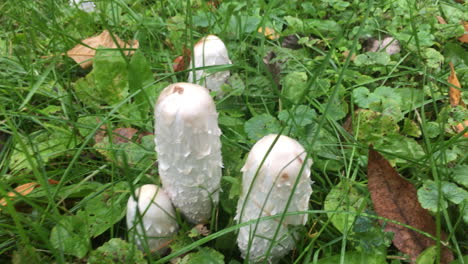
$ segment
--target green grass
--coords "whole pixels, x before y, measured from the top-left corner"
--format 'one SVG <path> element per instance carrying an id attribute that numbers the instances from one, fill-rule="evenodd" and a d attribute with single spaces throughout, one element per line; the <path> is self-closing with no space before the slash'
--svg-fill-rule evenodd
<path id="1" fill-rule="evenodd" d="M 422 194 L 434 182 L 435 189 L 428 200 L 420 197 L 420 202 L 432 211 L 437 224 L 438 238 L 442 229 L 447 234 L 450 248 L 461 264 L 468 245 L 465 234 L 467 217 L 466 177 L 468 173 L 466 137 L 453 131 L 452 127 L 468 118 L 468 111 L 464 107 L 451 108 L 448 99 L 448 62 L 453 62 L 462 87 L 467 87 L 468 61 L 465 45 L 456 39 L 464 32 L 459 20 L 468 21 L 466 6 L 452 1 L 299 1 L 287 4 L 283 1 L 221 1 L 216 8 L 202 1 L 133 1 L 119 0 L 98 2 L 96 13 L 85 13 L 63 1 L 7 1 L 0 4 L 0 197 L 22 184 L 36 181 L 40 186 L 26 196 L 17 196 L 0 210 L 0 263 L 85 263 L 92 252 L 112 238 L 128 239 L 124 218 L 125 204 L 132 190 L 146 183 L 159 183 L 152 135 L 142 136 L 153 132 L 153 103 L 162 89 L 171 83 L 187 80 L 187 71 L 173 72 L 172 61 L 206 34 L 217 34 L 226 44 L 233 63 L 224 98 L 216 98 L 222 136 L 224 168 L 220 201 L 209 224 L 212 235 L 189 235 L 193 227 L 179 215 L 180 230 L 169 256 L 147 257 L 149 263 L 162 263 L 188 252 L 202 252 L 200 247 L 210 247 L 222 255 L 226 263 L 242 263 L 236 244 L 236 232 L 241 226 L 234 219 L 246 154 L 257 140 L 268 133 L 282 133 L 298 140 L 314 161 L 311 178 L 314 182 L 309 211 L 289 214 L 308 213 L 309 219 L 305 227 L 295 227 L 299 234 L 295 250 L 283 258 L 279 263 L 323 263 L 325 257 L 338 256 L 340 263 L 353 263 L 348 252 L 363 251 L 370 254 L 381 254 L 387 263 L 408 263 L 407 258 L 395 248 L 377 223 L 367 187 L 367 148 L 371 143 L 393 163 L 400 174 L 411 181 Z M 149 70 L 153 77 L 136 88 L 126 86 L 110 87 L 125 92 L 123 97 L 113 97 L 111 89 L 106 93 L 117 102 L 108 105 L 91 96 L 83 96 L 83 87 L 94 96 L 95 87 L 84 81 L 92 70 L 82 68 L 64 54 L 83 39 L 97 35 L 106 29 L 123 40 L 138 39 L 143 59 L 133 62 L 131 57 L 117 57 L 109 63 L 109 69 L 121 61 L 125 74 L 141 77 Z M 390 56 L 384 52 L 365 55 L 365 38 L 390 35 L 400 41 L 401 52 Z M 114 144 L 111 139 L 95 145 L 95 136 L 102 126 L 109 136 L 115 128 L 135 127 L 141 136 L 123 144 Z M 270 51 L 277 55 L 270 63 L 280 63 L 279 84 L 264 62 L 264 57 Z M 323 209 L 328 196 L 341 183 L 336 210 Z M 299 36 L 300 50 L 282 47 L 283 38 L 290 35 Z M 271 40 L 257 32 L 258 27 L 271 27 L 282 36 L 279 40 Z M 132 72 L 131 65 L 141 65 L 144 61 L 150 66 Z M 359 199 L 365 205 L 355 210 L 352 199 Z M 435 16 L 443 16 L 449 24 L 439 25 Z M 352 121 L 352 126 L 344 129 L 347 119 Z M 344 220 L 341 226 L 336 224 L 337 218 Z M 462 98 L 468 102 L 466 91 Z"/>

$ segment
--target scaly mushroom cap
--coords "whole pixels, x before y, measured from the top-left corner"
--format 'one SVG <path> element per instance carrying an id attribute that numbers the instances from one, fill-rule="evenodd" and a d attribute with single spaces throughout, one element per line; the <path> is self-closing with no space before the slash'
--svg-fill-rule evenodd
<path id="1" fill-rule="evenodd" d="M 189 69 L 201 67 L 210 66 L 232 64 L 229 58 L 228 52 L 225 45 L 221 39 L 214 35 L 208 35 L 195 44 L 192 57 L 193 63 L 192 65 L 192 60 L 189 65 Z M 206 70 L 195 70 L 195 79 L 191 70 L 189 73 L 188 82 L 199 84 L 207 88 L 211 91 L 220 91 L 221 84 L 224 84 L 230 75 L 230 71 L 224 71 L 212 73 L 207 73 Z"/>
<path id="2" fill-rule="evenodd" d="M 162 184 L 174 204 L 188 220 L 194 223 L 198 223 L 206 221 L 210 218 L 213 205 L 217 204 L 218 200 L 221 177 L 222 160 L 221 155 L 220 131 L 217 120 L 218 115 L 213 101 L 207 89 L 198 85 L 187 83 L 176 83 L 165 88 L 159 97 L 155 109 L 155 136 L 156 150 L 158 154 L 158 166 Z"/>
<path id="3" fill-rule="evenodd" d="M 159 253 L 163 253 L 172 237 L 178 230 L 178 225 L 175 219 L 175 212 L 173 207 L 169 198 L 162 188 L 152 184 L 146 184 L 135 190 L 135 196 L 137 199 L 136 201 L 133 196 L 130 197 L 127 204 L 127 214 L 126 216 L 127 226 L 130 232 L 134 232 L 136 244 L 142 249 L 146 248 L 145 237 L 147 238 L 147 245 L 151 251 L 159 251 Z"/>
<path id="4" fill-rule="evenodd" d="M 281 214 L 285 209 L 288 199 L 292 195 L 291 202 L 288 207 L 287 212 L 303 211 L 307 210 L 310 196 L 312 192 L 310 176 L 311 159 L 305 160 L 306 156 L 304 148 L 296 141 L 286 136 L 280 136 L 260 168 L 261 163 L 268 151 L 278 136 L 274 135 L 267 135 L 258 141 L 253 147 L 249 154 L 246 162 L 241 170 L 243 174 L 242 183 L 242 193 L 238 203 L 236 218 L 240 223 L 266 216 Z M 253 224 L 240 229 L 237 241 L 243 257 L 248 257 L 250 261 L 256 262 L 265 260 L 265 255 L 269 247 L 279 223 L 279 218 L 272 220 L 260 221 L 257 226 Z M 307 221 L 307 214 L 287 216 L 281 226 L 267 261 L 273 261 L 287 254 L 294 246 L 293 236 L 288 229 L 287 225 L 304 225 Z M 293 187 L 298 176 L 298 183 L 293 193 Z M 248 242 L 252 240 L 250 250 L 248 250 Z M 252 186 L 250 194 L 246 197 L 250 186 Z M 302 166 L 305 166 L 300 174 Z M 260 169 L 256 175 L 259 166 Z"/>

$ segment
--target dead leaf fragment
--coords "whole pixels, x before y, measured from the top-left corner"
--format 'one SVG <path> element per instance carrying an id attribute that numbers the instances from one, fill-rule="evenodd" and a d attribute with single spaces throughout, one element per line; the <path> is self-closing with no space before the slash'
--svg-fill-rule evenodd
<path id="1" fill-rule="evenodd" d="M 449 63 L 451 70 L 451 72 L 448 78 L 448 82 L 454 86 L 460 88 L 458 89 L 451 87 L 449 89 L 449 93 L 450 103 L 452 107 L 454 107 L 458 105 L 462 105 L 463 106 L 464 104 L 461 99 L 461 90 L 460 92 L 461 87 L 460 83 L 456 75 L 453 64 L 452 62 Z"/>
<path id="2" fill-rule="evenodd" d="M 126 143 L 130 141 L 138 131 L 137 129 L 133 128 L 118 128 L 114 130 L 113 131 L 113 143 L 116 144 Z"/>
<path id="3" fill-rule="evenodd" d="M 462 22 L 462 23 L 464 26 L 465 31 L 464 35 L 459 38 L 459 42 L 460 41 L 464 43 L 468 43 L 468 22 Z"/>
<path id="4" fill-rule="evenodd" d="M 259 29 L 258 27 L 258 32 L 262 34 L 271 40 L 275 40 L 279 38 L 280 36 L 272 28 L 266 27 L 260 27 Z"/>
<path id="5" fill-rule="evenodd" d="M 173 62 L 173 68 L 174 72 L 178 72 L 183 71 L 187 69 L 189 65 L 191 57 L 191 50 L 184 47 L 182 56 L 178 56 Z"/>
<path id="6" fill-rule="evenodd" d="M 436 16 L 436 18 L 440 24 L 447 24 L 447 23 L 444 18 L 440 16 Z"/>
<path id="7" fill-rule="evenodd" d="M 67 52 L 67 56 L 71 58 L 83 68 L 89 68 L 92 64 L 92 59 L 95 55 L 97 48 L 101 46 L 107 48 L 136 49 L 139 47 L 139 43 L 137 40 L 133 40 L 126 43 L 119 38 L 118 36 L 114 35 L 116 41 L 115 43 L 109 31 L 105 30 L 99 35 L 82 40 L 82 43 L 86 44 L 87 46 L 79 44 L 74 47 Z M 125 50 L 123 54 L 130 55 L 135 52 L 130 50 Z"/>
<path id="8" fill-rule="evenodd" d="M 7 195 L 7 197 L 11 197 L 12 198 L 17 196 L 17 193 L 23 196 L 24 196 L 30 193 L 38 186 L 40 186 L 35 182 L 30 182 L 32 183 L 27 183 L 16 187 L 15 189 L 16 193 L 14 192 L 9 192 Z M 5 206 L 7 205 L 7 201 L 6 198 L 2 198 L 1 200 L 0 198 L 0 205 Z"/>
<path id="9" fill-rule="evenodd" d="M 400 176 L 397 172 L 383 156 L 376 151 L 370 148 L 368 162 L 368 186 L 376 213 L 380 216 L 403 223 L 430 234 L 436 238 L 436 225 L 434 220 L 427 210 L 423 209 L 418 201 L 416 188 L 408 181 Z M 394 223 L 388 222 L 385 225 L 385 231 L 389 231 L 394 233 L 393 244 L 402 252 L 409 255 L 413 263 L 415 262 L 417 257 L 427 248 L 436 244 L 436 241 L 420 233 Z M 453 260 L 452 252 L 444 246 L 441 253 L 441 263 L 448 263 Z M 442 231 L 441 239 L 446 240 L 446 235 Z"/>
<path id="10" fill-rule="evenodd" d="M 263 58 L 263 61 L 265 65 L 266 65 L 268 70 L 271 74 L 273 78 L 274 81 L 279 88 L 280 86 L 281 64 L 279 61 L 274 61 L 277 56 L 276 55 L 273 51 L 269 51 Z"/>
<path id="11" fill-rule="evenodd" d="M 466 120 L 462 123 L 460 123 L 455 126 L 454 129 L 457 133 L 461 133 L 467 126 L 468 128 L 468 120 Z M 465 132 L 463 136 L 463 137 L 468 138 L 468 132 Z"/>

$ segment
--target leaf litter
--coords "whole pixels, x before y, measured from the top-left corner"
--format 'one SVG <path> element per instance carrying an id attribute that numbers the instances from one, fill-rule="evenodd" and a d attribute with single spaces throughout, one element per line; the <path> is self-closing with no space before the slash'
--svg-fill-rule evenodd
<path id="1" fill-rule="evenodd" d="M 368 186 L 375 211 L 379 216 L 405 224 L 436 237 L 436 224 L 434 220 L 427 210 L 422 208 L 418 200 L 416 189 L 412 183 L 400 176 L 397 172 L 384 157 L 371 146 L 369 150 L 368 167 Z M 436 244 L 435 240 L 421 233 L 392 222 L 387 222 L 385 225 L 385 231 L 394 233 L 393 244 L 402 252 L 409 255 L 413 263 L 424 250 Z M 441 258 L 441 263 L 448 263 L 454 259 L 452 252 L 446 247 L 442 247 Z M 445 241 L 447 237 L 444 232 L 441 232 L 441 239 Z"/>

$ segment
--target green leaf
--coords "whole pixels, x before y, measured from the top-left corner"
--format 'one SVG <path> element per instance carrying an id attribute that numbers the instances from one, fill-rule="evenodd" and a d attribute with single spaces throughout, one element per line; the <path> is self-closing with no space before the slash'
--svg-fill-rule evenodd
<path id="1" fill-rule="evenodd" d="M 78 80 L 75 84 L 74 88 L 80 100 L 85 103 L 97 107 L 106 105 L 111 106 L 117 104 L 127 97 L 129 92 L 128 85 L 128 74 L 127 63 L 120 52 L 98 48 L 93 63 L 93 70 L 86 76 Z"/>
<path id="2" fill-rule="evenodd" d="M 19 143 L 15 144 L 14 150 L 10 160 L 10 165 L 11 173 L 14 174 L 22 170 L 28 172 L 32 170 L 32 168 L 37 166 L 42 163 L 46 164 L 50 160 L 67 154 L 69 150 L 75 148 L 80 142 L 77 137 L 73 135 L 72 131 L 60 128 L 56 128 L 56 130 L 49 133 L 45 130 L 35 132 L 28 136 L 20 135 L 18 140 L 22 141 L 26 146 L 26 150 L 22 149 Z M 31 158 L 31 162 L 27 158 L 27 153 Z"/>
<path id="3" fill-rule="evenodd" d="M 382 65 L 384 66 L 389 64 L 391 61 L 390 56 L 388 53 L 384 52 L 365 52 L 367 53 L 357 55 L 354 61 L 357 67 L 358 66 Z"/>
<path id="4" fill-rule="evenodd" d="M 289 100 L 295 104 L 301 103 L 304 99 L 303 95 L 304 95 L 307 88 L 307 82 L 308 78 L 306 72 L 291 72 L 284 77 L 281 81 L 283 88 L 282 93 L 285 98 Z"/>
<path id="5" fill-rule="evenodd" d="M 134 98 L 134 102 L 138 108 L 143 119 L 147 116 L 151 106 L 155 101 L 148 95 L 148 91 L 155 91 L 154 87 L 151 87 L 151 83 L 154 82 L 153 74 L 152 74 L 150 66 L 146 60 L 142 52 L 138 50 L 132 56 L 130 61 L 128 74 L 129 92 L 134 93 L 140 91 Z"/>
<path id="6" fill-rule="evenodd" d="M 85 220 L 81 217 L 77 216 L 65 216 L 52 228 L 50 236 L 50 241 L 53 247 L 66 254 L 70 254 L 79 258 L 83 258 L 87 253 L 91 246 L 89 239 L 88 227 Z"/>
<path id="7" fill-rule="evenodd" d="M 369 108 L 370 103 L 374 103 L 379 101 L 379 99 L 376 95 L 372 93 L 365 87 L 357 87 L 352 91 L 353 97 L 354 100 L 359 107 L 364 108 Z"/>
<path id="8" fill-rule="evenodd" d="M 224 257 L 222 254 L 215 250 L 207 247 L 203 247 L 197 252 L 188 254 L 179 262 L 177 263 L 182 264 L 201 264 L 199 263 L 208 264 L 224 264 Z"/>
<path id="9" fill-rule="evenodd" d="M 416 264 L 432 264 L 435 262 L 437 255 L 437 248 L 436 246 L 432 246 L 428 248 L 427 248 L 418 256 L 416 260 Z"/>
<path id="10" fill-rule="evenodd" d="M 314 109 L 312 109 L 308 106 L 304 105 L 301 105 L 297 106 L 294 113 L 290 115 L 290 111 L 286 110 L 283 110 L 279 112 L 278 117 L 279 120 L 284 122 L 289 125 L 299 126 L 302 127 L 313 123 L 314 119 L 317 118 L 317 114 Z"/>
<path id="11" fill-rule="evenodd" d="M 468 192 L 463 189 L 459 187 L 455 184 L 450 182 L 444 181 L 442 183 L 442 191 L 444 195 L 444 199 L 445 198 L 449 201 L 455 204 L 461 204 L 463 201 L 468 200 Z"/>
<path id="12" fill-rule="evenodd" d="M 130 263 L 139 264 L 143 264 L 147 263 L 144 257 L 142 252 L 136 248 L 136 246 L 129 243 L 119 238 L 113 238 L 95 250 L 91 252 L 90 256 L 88 259 L 88 264 L 121 264 Z"/>
<path id="13" fill-rule="evenodd" d="M 141 143 L 131 141 L 122 143 L 114 144 L 116 143 L 110 144 L 109 137 L 105 137 L 102 141 L 94 145 L 95 149 L 109 160 L 120 166 L 128 166 L 133 167 L 137 169 L 145 169 L 154 162 L 155 153 L 154 140 L 154 135 L 148 135 L 141 138 Z"/>
<path id="14" fill-rule="evenodd" d="M 386 264 L 386 257 L 385 255 L 377 254 L 367 254 L 363 252 L 349 251 L 345 253 L 344 257 L 343 255 L 344 263 L 349 264 L 360 264 L 364 263 L 369 264 Z M 339 263 L 343 256 L 339 255 L 334 255 L 334 256 L 322 258 L 323 259 L 318 260 L 317 264 L 334 264 Z"/>
<path id="15" fill-rule="evenodd" d="M 391 156 L 389 155 L 388 159 L 392 162 L 403 164 L 409 161 L 406 159 L 413 160 L 417 160 L 421 159 L 426 155 L 421 145 L 418 144 L 416 140 L 400 135 L 391 135 L 393 136 L 386 137 L 383 141 L 376 145 L 380 150 L 385 151 L 392 154 Z"/>
<path id="16" fill-rule="evenodd" d="M 468 165 L 458 165 L 453 168 L 453 172 L 452 179 L 457 183 L 467 188 L 468 188 L 468 179 L 467 175 L 468 169 Z"/>
<path id="17" fill-rule="evenodd" d="M 125 210 L 128 196 L 129 196 L 128 189 L 128 184 L 124 182 L 120 182 L 114 185 L 110 184 L 104 185 L 100 192 L 93 193 L 83 199 L 86 201 L 84 210 L 79 210 L 76 216 L 79 216 L 86 221 L 89 229 L 89 234 L 91 237 L 95 237 L 101 234 L 123 218 L 125 214 Z"/>
<path id="18" fill-rule="evenodd" d="M 262 114 L 254 117 L 250 119 L 246 122 L 244 127 L 245 131 L 250 139 L 256 141 L 265 136 L 269 134 L 279 133 L 280 129 L 280 125 L 278 120 L 268 114 Z"/>
<path id="19" fill-rule="evenodd" d="M 404 123 L 402 131 L 403 133 L 409 136 L 416 137 L 416 138 L 421 136 L 421 131 L 418 125 L 414 121 L 407 118 L 405 118 L 404 121 Z"/>
<path id="20" fill-rule="evenodd" d="M 422 207 L 434 213 L 437 212 L 439 194 L 437 190 L 437 186 L 435 182 L 431 180 L 428 180 L 424 182 L 423 186 L 419 188 L 417 192 L 418 198 L 419 201 Z M 442 210 L 446 209 L 448 205 L 446 200 L 445 199 L 441 199 L 441 203 L 440 210 Z"/>
<path id="21" fill-rule="evenodd" d="M 367 205 L 367 200 L 358 189 L 359 188 L 354 187 L 352 182 L 345 181 L 341 181 L 339 184 L 332 188 L 332 189 L 327 196 L 324 203 L 324 209 L 328 211 L 338 211 L 336 212 L 327 212 L 327 214 L 333 224 L 337 229 L 343 233 L 347 231 L 352 229 L 353 224 L 356 217 L 356 213 L 362 212 Z"/>
<path id="22" fill-rule="evenodd" d="M 426 64 L 428 67 L 437 69 L 441 67 L 442 63 L 444 62 L 444 58 L 442 54 L 436 50 L 432 48 L 427 48 L 424 50 L 423 57 L 425 58 L 426 62 Z"/>
<path id="23" fill-rule="evenodd" d="M 396 122 L 395 119 L 390 116 L 381 114 L 377 112 L 370 110 L 360 110 L 355 117 L 353 122 L 354 134 L 358 140 L 362 141 L 366 143 L 366 145 L 371 144 L 375 144 L 382 141 L 386 137 L 394 135 L 398 135 L 399 127 Z"/>

